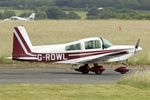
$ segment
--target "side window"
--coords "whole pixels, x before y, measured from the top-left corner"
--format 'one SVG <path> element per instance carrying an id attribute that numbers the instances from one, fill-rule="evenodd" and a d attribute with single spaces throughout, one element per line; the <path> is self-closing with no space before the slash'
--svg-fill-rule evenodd
<path id="1" fill-rule="evenodd" d="M 100 40 L 89 40 L 91 41 L 86 41 L 85 44 L 85 49 L 94 49 L 101 48 L 101 45 Z"/>
<path id="2" fill-rule="evenodd" d="M 66 46 L 65 50 L 66 48 L 66 51 L 77 50 L 81 50 L 81 46 L 80 43 L 76 43 L 78 44 L 74 44 Z"/>

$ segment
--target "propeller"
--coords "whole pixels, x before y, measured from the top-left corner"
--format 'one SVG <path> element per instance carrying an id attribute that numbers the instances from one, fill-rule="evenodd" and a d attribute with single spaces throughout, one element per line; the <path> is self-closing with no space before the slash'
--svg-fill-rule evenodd
<path id="1" fill-rule="evenodd" d="M 138 49 L 140 41 L 140 39 L 138 39 L 135 46 L 135 52 L 133 53 L 136 53 L 136 49 Z"/>
<path id="2" fill-rule="evenodd" d="M 135 46 L 135 48 L 136 50 L 139 46 L 140 39 L 139 38 Z"/>

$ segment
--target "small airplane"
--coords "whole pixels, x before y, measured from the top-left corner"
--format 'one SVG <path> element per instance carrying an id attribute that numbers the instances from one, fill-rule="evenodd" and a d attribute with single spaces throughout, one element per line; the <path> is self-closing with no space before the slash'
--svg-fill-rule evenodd
<path id="1" fill-rule="evenodd" d="M 35 13 L 32 13 L 29 17 L 25 18 L 20 17 L 16 16 L 13 16 L 7 19 L 3 19 L 6 20 L 20 20 L 25 21 L 34 20 L 35 18 Z"/>
<path id="2" fill-rule="evenodd" d="M 83 39 L 74 42 L 62 44 L 51 45 L 33 46 L 31 43 L 27 33 L 24 27 L 25 26 L 19 26 L 14 28 L 13 37 L 13 45 L 12 60 L 22 61 L 37 62 L 48 62 L 65 64 L 69 64 L 76 65 L 76 66 L 75 70 L 84 73 L 82 74 L 87 74 L 90 72 L 88 71 L 94 72 L 97 74 L 101 74 L 105 70 L 103 66 L 97 64 L 100 64 L 104 62 L 117 62 L 126 61 L 125 66 L 115 69 L 115 71 L 122 73 L 120 74 L 124 74 L 128 71 L 129 71 L 127 62 L 129 58 L 133 56 L 136 52 L 141 51 L 142 49 L 139 45 L 140 40 L 138 40 L 135 46 L 127 45 L 113 45 L 112 43 L 105 39 L 101 37 L 95 37 Z M 88 65 L 93 63 L 93 67 Z"/>

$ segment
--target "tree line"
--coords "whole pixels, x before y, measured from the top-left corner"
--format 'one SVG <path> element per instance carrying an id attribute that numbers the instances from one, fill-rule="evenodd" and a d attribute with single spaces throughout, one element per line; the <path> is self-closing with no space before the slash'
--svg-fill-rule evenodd
<path id="1" fill-rule="evenodd" d="M 0 0 L 0 7 L 10 7 L 20 9 L 34 9 L 38 7 L 47 6 L 47 7 L 52 6 L 57 6 L 63 8 L 79 8 L 84 10 L 88 10 L 89 8 L 96 7 L 113 7 L 118 9 L 127 8 L 137 10 L 150 10 L 150 0 Z"/>
<path id="2" fill-rule="evenodd" d="M 0 7 L 7 8 L 23 9 L 27 9 L 31 10 L 36 13 L 36 19 L 81 19 L 81 15 L 80 17 L 76 12 L 77 11 L 85 11 L 87 12 L 87 16 L 86 19 L 143 19 L 150 20 L 150 12 L 148 11 L 150 8 L 149 3 L 150 5 L 150 0 L 0 0 Z M 4 12 L 0 12 L 0 19 L 3 19 L 11 17 L 16 15 L 14 11 L 12 10 L 5 10 Z M 33 12 L 25 12 L 19 15 L 19 16 L 23 17 L 27 17 Z"/>
<path id="3" fill-rule="evenodd" d="M 145 20 L 150 20 L 150 12 L 142 11 L 138 11 L 130 9 L 118 9 L 111 7 L 99 9 L 95 7 L 92 8 L 87 11 L 87 15 L 86 19 L 125 19 L 129 20 L 133 19 L 142 20 L 140 19 Z M 45 8 L 41 7 L 43 8 L 38 8 L 33 11 L 36 13 L 36 20 L 41 19 L 81 19 L 81 15 L 80 17 L 75 11 L 65 11 L 62 9 L 56 6 L 52 6 L 52 7 Z M 12 10 L 5 10 L 4 12 L 0 12 L 0 19 L 10 18 L 12 16 L 16 16 L 16 13 Z M 21 17 L 27 17 L 33 12 L 25 12 L 19 15 Z"/>

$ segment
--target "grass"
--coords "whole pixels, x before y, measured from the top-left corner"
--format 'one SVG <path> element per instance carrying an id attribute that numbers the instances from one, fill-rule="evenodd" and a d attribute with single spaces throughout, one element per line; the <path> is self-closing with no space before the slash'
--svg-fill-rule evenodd
<path id="1" fill-rule="evenodd" d="M 89 37 L 100 37 L 100 36 L 104 37 L 109 40 L 114 44 L 126 44 L 135 45 L 136 42 L 139 37 L 141 40 L 140 45 L 143 49 L 143 51 L 139 53 L 136 54 L 133 58 L 129 59 L 129 62 L 135 64 L 150 64 L 150 47 L 149 45 L 150 41 L 149 36 L 150 38 L 150 21 L 144 20 L 143 21 L 137 20 L 40 20 L 38 21 L 0 21 L 0 56 L 6 57 L 7 56 L 11 56 L 12 50 L 12 43 L 13 27 L 16 26 L 20 25 L 24 25 L 27 30 L 28 33 L 33 45 L 55 44 L 60 43 L 64 43 Z M 119 26 L 121 26 L 122 30 L 120 32 L 119 30 Z"/>
<path id="2" fill-rule="evenodd" d="M 134 73 L 133 73 L 130 75 L 126 76 L 117 83 L 122 84 L 123 84 L 131 86 L 138 88 L 145 89 L 150 89 L 150 71 L 148 70 L 144 70 L 146 71 L 138 71 Z"/>
<path id="3" fill-rule="evenodd" d="M 6 56 L 1 56 L 0 59 L 0 64 L 7 64 L 5 63 L 9 64 L 11 64 L 14 63 L 10 60 L 7 60 Z"/>
<path id="4" fill-rule="evenodd" d="M 132 87 L 131 86 L 114 84 L 115 85 L 110 85 L 86 84 L 82 84 L 78 85 L 78 84 L 63 85 L 45 84 L 4 84 L 2 85 L 0 85 L 0 100 L 23 100 L 64 100 L 111 100 L 148 100 L 150 97 L 150 91 Z"/>

